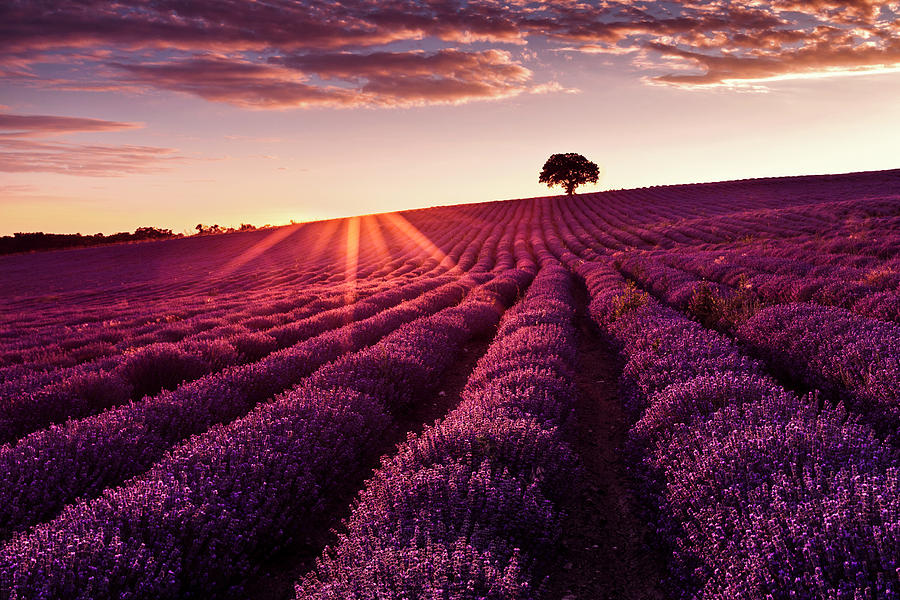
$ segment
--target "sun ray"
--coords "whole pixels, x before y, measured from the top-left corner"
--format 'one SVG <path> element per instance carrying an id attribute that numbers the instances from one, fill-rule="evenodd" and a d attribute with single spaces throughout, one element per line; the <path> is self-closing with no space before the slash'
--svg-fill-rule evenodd
<path id="1" fill-rule="evenodd" d="M 389 262 L 393 258 L 391 254 L 390 249 L 382 231 L 381 227 L 376 217 L 372 215 L 361 216 L 366 240 L 371 240 L 376 250 L 378 257 L 385 262 Z"/>
<path id="2" fill-rule="evenodd" d="M 379 216 L 385 219 L 396 229 L 412 242 L 426 253 L 428 257 L 437 260 L 440 265 L 453 272 L 459 269 L 455 261 L 436 245 L 424 234 L 404 217 L 398 213 L 385 213 Z"/>
<path id="3" fill-rule="evenodd" d="M 352 217 L 347 220 L 347 227 L 345 257 L 345 285 L 344 304 L 348 305 L 356 301 L 357 294 L 357 279 L 359 262 L 360 242 L 360 217 Z"/>
<path id="4" fill-rule="evenodd" d="M 302 225 L 298 226 L 290 226 L 280 227 L 274 230 L 261 240 L 227 263 L 218 274 L 218 278 L 225 278 L 247 263 L 263 254 L 271 248 L 283 240 L 299 231 Z"/>
<path id="5" fill-rule="evenodd" d="M 340 229 L 341 221 L 336 219 L 314 224 L 320 226 L 320 231 L 308 230 L 310 233 L 315 235 L 315 243 L 308 249 L 304 249 L 303 253 L 307 259 L 314 261 L 318 261 L 322 258 L 322 254 L 328 251 L 333 251 L 333 247 L 334 238 L 338 235 L 338 230 Z"/>

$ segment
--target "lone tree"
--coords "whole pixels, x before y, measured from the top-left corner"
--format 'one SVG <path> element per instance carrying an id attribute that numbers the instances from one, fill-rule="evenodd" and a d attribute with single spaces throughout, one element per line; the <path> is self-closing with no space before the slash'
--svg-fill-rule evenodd
<path id="1" fill-rule="evenodd" d="M 599 169 L 597 164 L 576 153 L 565 153 L 561 154 L 553 154 L 545 163 L 539 178 L 539 183 L 545 183 L 550 187 L 557 185 L 564 186 L 567 194 L 572 195 L 577 186 L 587 183 L 597 183 L 599 179 Z"/>

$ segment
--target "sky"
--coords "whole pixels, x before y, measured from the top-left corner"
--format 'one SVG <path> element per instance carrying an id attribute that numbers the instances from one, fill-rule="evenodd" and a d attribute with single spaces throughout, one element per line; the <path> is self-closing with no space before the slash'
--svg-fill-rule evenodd
<path id="1" fill-rule="evenodd" d="M 197 224 L 279 224 L 411 208 L 556 194 L 537 180 L 543 162 L 553 153 L 578 152 L 601 166 L 601 182 L 582 191 L 759 177 L 900 168 L 900 3 L 859 0 L 562 1 L 492 0 L 447 3 L 430 0 L 347 1 L 229 0 L 5 0 L 0 9 L 0 236 L 20 231 L 111 233 L 148 225 L 189 232 Z"/>

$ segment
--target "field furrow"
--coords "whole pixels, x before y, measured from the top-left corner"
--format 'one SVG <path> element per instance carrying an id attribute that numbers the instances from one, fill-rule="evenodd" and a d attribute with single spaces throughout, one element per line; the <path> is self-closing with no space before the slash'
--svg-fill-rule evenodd
<path id="1" fill-rule="evenodd" d="M 583 466 L 581 481 L 571 491 L 565 507 L 567 515 L 562 524 L 562 538 L 557 570 L 550 575 L 547 598 L 562 598 L 568 595 L 581 598 L 661 599 L 666 597 L 662 590 L 667 555 L 661 551 L 653 530 L 643 517 L 636 484 L 625 451 L 630 424 L 619 398 L 619 380 L 622 370 L 622 360 L 608 339 L 602 335 L 588 313 L 589 298 L 583 284 L 579 281 L 575 288 L 578 360 L 575 373 L 576 393 L 575 409 L 567 438 Z"/>

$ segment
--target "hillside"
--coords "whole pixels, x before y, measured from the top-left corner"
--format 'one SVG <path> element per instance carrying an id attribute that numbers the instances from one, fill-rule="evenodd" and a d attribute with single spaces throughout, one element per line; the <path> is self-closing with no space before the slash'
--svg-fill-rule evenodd
<path id="1" fill-rule="evenodd" d="M 900 170 L 694 184 L 450 206 L 316 222 L 251 232 L 0 257 L 0 598 L 555 598 L 885 598 L 900 595 Z"/>

